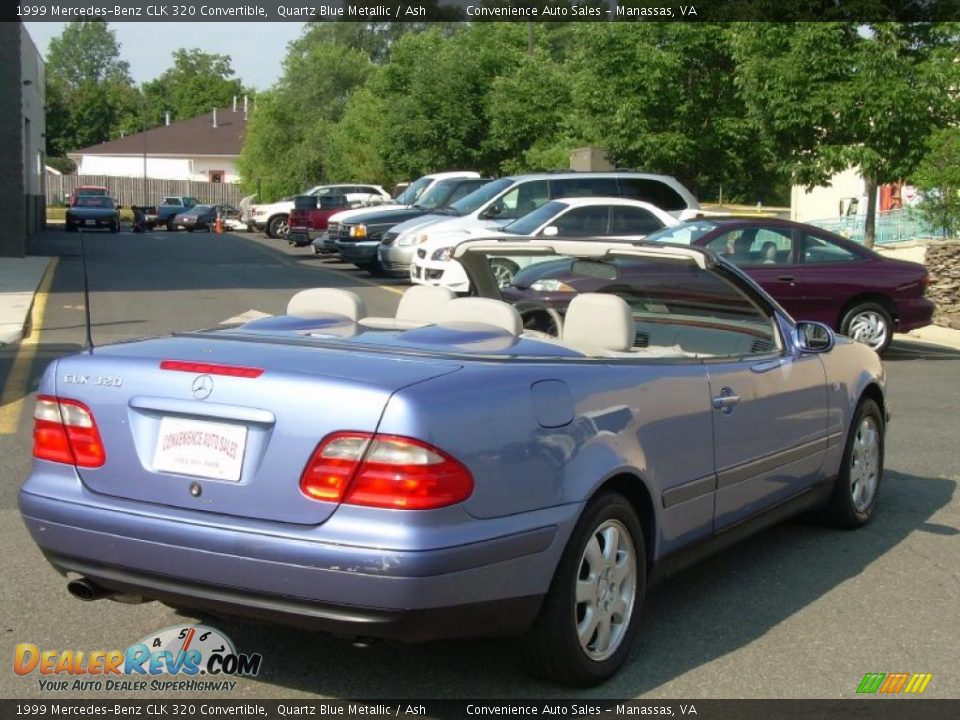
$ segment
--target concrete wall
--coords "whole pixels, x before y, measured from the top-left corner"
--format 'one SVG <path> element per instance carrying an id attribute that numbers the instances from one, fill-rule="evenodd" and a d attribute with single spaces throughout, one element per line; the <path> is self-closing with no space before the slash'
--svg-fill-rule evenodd
<path id="1" fill-rule="evenodd" d="M 226 171 L 225 182 L 236 182 L 240 180 L 236 165 L 236 158 L 211 156 L 183 157 L 159 157 L 149 155 L 148 149 L 147 164 L 147 175 L 150 179 L 208 181 L 209 177 L 208 171 L 213 170 Z M 142 155 L 130 156 L 107 155 L 74 156 L 78 163 L 77 173 L 83 175 L 103 175 L 117 177 L 143 177 L 144 171 Z"/>
<path id="2" fill-rule="evenodd" d="M 4 188 L 0 195 L 0 216 L 3 220 L 3 230 L 0 234 L 0 257 L 23 257 L 25 253 L 26 226 L 25 217 L 23 153 L 23 116 L 20 102 L 0 102 L 0 175 Z M 17 22 L 0 22 L 0 97 L 20 99 L 22 90 L 21 65 L 21 25 Z"/>
<path id="3" fill-rule="evenodd" d="M 20 26 L 21 85 L 21 107 L 24 119 L 22 136 L 26 234 L 30 235 L 43 229 L 45 225 L 45 200 L 44 179 L 46 129 L 45 124 L 45 67 L 42 57 L 23 25 Z"/>
<path id="4" fill-rule="evenodd" d="M 791 219 L 800 222 L 838 217 L 845 212 L 847 203 L 844 199 L 859 198 L 858 212 L 865 213 L 866 206 L 864 181 L 857 169 L 853 168 L 834 175 L 828 186 L 815 188 L 809 192 L 802 186 L 793 186 L 791 190 Z"/>

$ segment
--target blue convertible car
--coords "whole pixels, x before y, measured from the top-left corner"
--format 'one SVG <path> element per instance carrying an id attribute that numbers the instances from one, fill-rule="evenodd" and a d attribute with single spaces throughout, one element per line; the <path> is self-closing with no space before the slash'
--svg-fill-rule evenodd
<path id="1" fill-rule="evenodd" d="M 453 251 L 470 278 L 474 296 L 457 298 L 441 287 L 413 287 L 402 299 L 395 317 L 369 317 L 359 296 L 339 289 L 308 289 L 291 298 L 287 314 L 231 328 L 121 343 L 58 359 L 45 371 L 35 409 L 35 467 L 19 493 L 21 513 L 33 538 L 80 599 L 125 595 L 223 614 L 267 619 L 360 639 L 426 640 L 469 636 L 518 635 L 526 664 L 539 676 L 581 685 L 598 683 L 617 671 L 635 641 L 644 592 L 654 578 L 789 515 L 810 509 L 840 527 L 859 527 L 873 515 L 882 469 L 887 408 L 882 365 L 874 352 L 815 323 L 795 322 L 739 270 L 705 250 L 630 242 L 508 239 L 466 241 Z M 590 293 L 561 282 L 507 304 L 490 265 L 504 256 L 523 266 L 569 258 L 569 277 L 589 277 Z"/>

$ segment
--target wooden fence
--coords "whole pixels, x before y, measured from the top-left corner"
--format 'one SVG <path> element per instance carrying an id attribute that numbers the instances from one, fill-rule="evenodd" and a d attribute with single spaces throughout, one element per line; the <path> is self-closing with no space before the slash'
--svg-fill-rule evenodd
<path id="1" fill-rule="evenodd" d="M 146 178 L 146 184 L 142 177 L 129 177 L 86 175 L 58 175 L 46 173 L 46 202 L 48 206 L 62 205 L 76 187 L 86 185 L 107 187 L 111 196 L 122 206 L 137 205 L 155 205 L 161 203 L 164 196 L 190 196 L 198 198 L 203 204 L 227 204 L 238 206 L 241 199 L 246 195 L 238 184 L 200 181 L 172 180 Z"/>

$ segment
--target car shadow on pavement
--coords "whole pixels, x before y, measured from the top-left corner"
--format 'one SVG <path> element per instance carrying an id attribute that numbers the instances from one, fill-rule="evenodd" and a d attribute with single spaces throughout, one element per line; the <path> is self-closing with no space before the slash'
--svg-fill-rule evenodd
<path id="1" fill-rule="evenodd" d="M 960 360 L 960 350 L 946 346 L 895 340 L 883 355 L 883 361 L 930 360 Z"/>
<path id="2" fill-rule="evenodd" d="M 533 680 L 524 673 L 515 639 L 454 641 L 417 646 L 377 645 L 361 650 L 340 639 L 278 627 L 256 626 L 225 619 L 210 619 L 215 626 L 224 630 L 244 652 L 261 652 L 265 659 L 259 679 L 266 685 L 253 691 L 269 698 L 271 685 L 334 698 L 527 698 L 531 697 L 626 698 L 649 692 L 678 677 L 750 644 L 859 573 L 912 533 L 956 534 L 958 529 L 929 522 L 932 515 L 950 501 L 957 483 L 944 479 L 920 477 L 888 470 L 881 488 L 881 504 L 871 525 L 855 532 L 830 529 L 799 519 L 776 526 L 687 570 L 649 591 L 643 613 L 641 638 L 621 672 L 601 687 L 578 691 Z M 830 622 L 823 622 L 823 635 L 832 635 Z"/>
<path id="3" fill-rule="evenodd" d="M 3 393 L 4 404 L 15 402 L 34 393 L 38 388 L 40 379 L 47 366 L 54 360 L 65 355 L 80 351 L 82 346 L 75 343 L 50 343 L 38 344 L 29 366 L 25 383 L 7 383 L 20 345 L 11 345 L 0 348 L 0 389 Z"/>

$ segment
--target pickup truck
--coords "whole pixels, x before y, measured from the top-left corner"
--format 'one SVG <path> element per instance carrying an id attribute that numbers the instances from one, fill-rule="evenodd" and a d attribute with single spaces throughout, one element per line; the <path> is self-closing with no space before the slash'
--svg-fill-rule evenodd
<path id="1" fill-rule="evenodd" d="M 364 207 L 392 202 L 389 195 L 380 185 L 341 185 L 318 185 L 304 192 L 301 196 L 328 196 L 339 195 L 345 197 L 349 207 Z M 294 202 L 292 197 L 274 203 L 251 206 L 251 224 L 256 230 L 264 232 L 271 238 L 277 239 L 286 238 L 289 215 L 294 208 Z"/>
<path id="2" fill-rule="evenodd" d="M 186 196 L 171 196 L 163 198 L 163 203 L 158 206 L 142 208 L 145 216 L 145 224 L 148 229 L 152 229 L 158 226 L 165 226 L 168 231 L 175 231 L 177 228 L 175 224 L 175 217 L 201 203 L 197 198 Z"/>
<path id="3" fill-rule="evenodd" d="M 294 209 L 289 213 L 287 239 L 289 244 L 301 247 L 308 245 L 322 233 L 326 231 L 329 217 L 349 207 L 349 203 L 346 196 L 340 195 L 305 195 L 294 198 Z"/>

